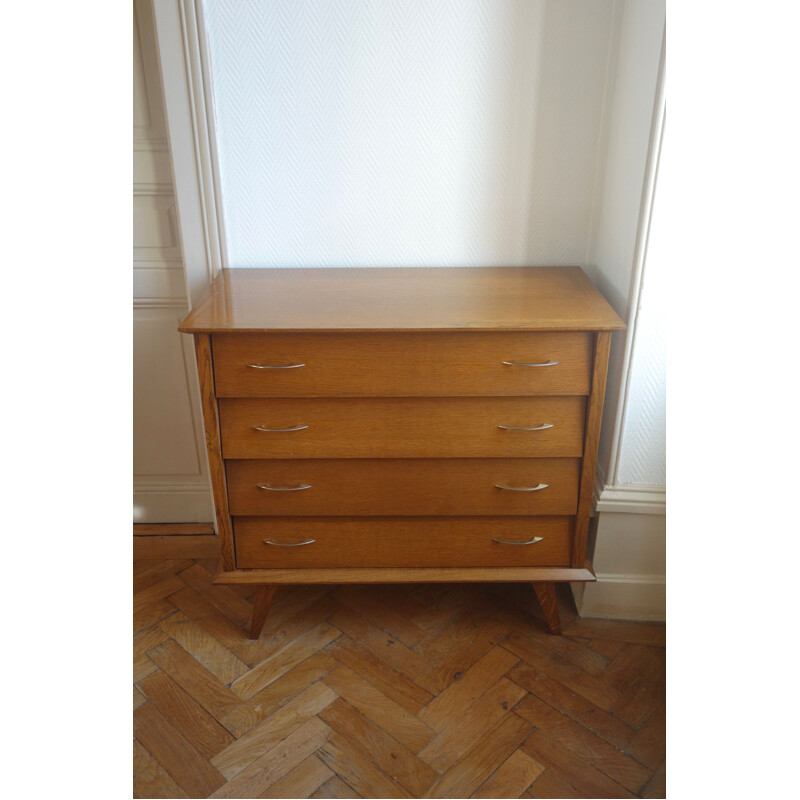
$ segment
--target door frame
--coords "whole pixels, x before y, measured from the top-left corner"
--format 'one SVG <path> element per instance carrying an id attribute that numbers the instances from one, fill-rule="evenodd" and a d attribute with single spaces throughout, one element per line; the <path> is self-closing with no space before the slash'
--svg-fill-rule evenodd
<path id="1" fill-rule="evenodd" d="M 219 271 L 227 266 L 222 208 L 219 198 L 219 168 L 217 156 L 212 84 L 202 0 L 157 0 L 153 5 L 157 44 L 163 85 L 165 110 L 174 181 L 179 232 L 183 255 L 188 307 L 193 307 Z"/>

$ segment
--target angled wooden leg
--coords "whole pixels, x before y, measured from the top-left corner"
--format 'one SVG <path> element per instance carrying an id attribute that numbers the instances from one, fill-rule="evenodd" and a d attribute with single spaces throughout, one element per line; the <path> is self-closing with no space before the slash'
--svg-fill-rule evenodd
<path id="1" fill-rule="evenodd" d="M 534 582 L 532 584 L 538 600 L 544 613 L 546 623 L 551 634 L 560 635 L 561 633 L 560 621 L 555 588 L 555 583 L 551 582 Z"/>
<path id="2" fill-rule="evenodd" d="M 253 602 L 253 612 L 250 631 L 249 638 L 256 639 L 259 637 L 273 600 L 275 594 L 277 590 L 277 585 L 258 585 L 255 594 Z"/>

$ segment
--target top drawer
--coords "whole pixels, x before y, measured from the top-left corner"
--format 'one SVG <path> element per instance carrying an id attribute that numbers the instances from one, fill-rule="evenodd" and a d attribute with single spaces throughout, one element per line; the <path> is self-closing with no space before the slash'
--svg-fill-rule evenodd
<path id="1" fill-rule="evenodd" d="M 213 350 L 216 390 L 218 397 L 306 397 L 363 396 L 588 395 L 592 354 L 592 334 L 579 332 L 556 333 L 502 332 L 402 333 L 362 333 L 344 334 L 286 333 L 213 335 Z"/>

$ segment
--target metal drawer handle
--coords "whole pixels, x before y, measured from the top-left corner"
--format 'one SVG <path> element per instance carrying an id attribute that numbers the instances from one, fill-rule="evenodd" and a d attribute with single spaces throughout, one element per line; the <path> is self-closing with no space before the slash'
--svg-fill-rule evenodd
<path id="1" fill-rule="evenodd" d="M 556 365 L 562 362 L 554 360 L 550 360 L 546 362 L 534 363 L 530 363 L 507 361 L 503 361 L 502 364 L 511 366 L 530 367 L 544 367 Z"/>
<path id="2" fill-rule="evenodd" d="M 290 369 L 302 367 L 307 365 L 304 363 L 296 363 L 285 365 L 268 365 L 256 363 L 247 364 L 248 367 L 258 369 Z"/>
<path id="3" fill-rule="evenodd" d="M 302 541 L 296 542 L 280 542 L 269 538 L 265 538 L 263 542 L 270 545 L 290 547 L 297 546 L 309 545 L 317 541 L 314 539 L 307 539 Z"/>
<path id="4" fill-rule="evenodd" d="M 493 541 L 504 544 L 519 545 L 529 545 L 537 543 L 543 540 L 543 537 L 535 537 L 530 540 L 526 541 L 516 541 L 508 540 L 498 537 L 493 537 Z"/>
<path id="5" fill-rule="evenodd" d="M 498 425 L 499 428 L 506 430 L 516 430 L 533 431 L 542 430 L 555 427 L 554 425 L 549 423 L 545 423 L 539 426 L 531 427 L 514 426 L 502 424 Z"/>
<path id="6" fill-rule="evenodd" d="M 529 492 L 538 491 L 546 488 L 550 485 L 541 483 L 536 486 L 532 487 L 513 487 L 506 484 L 495 484 L 496 488 L 505 490 L 525 492 Z"/>
<path id="7" fill-rule="evenodd" d="M 307 425 L 298 425 L 293 427 L 283 428 L 271 428 L 267 427 L 262 424 L 257 425 L 253 425 L 252 429 L 259 431 L 266 432 L 284 432 L 297 431 L 306 429 L 310 426 Z"/>
<path id="8" fill-rule="evenodd" d="M 261 483 L 256 485 L 260 489 L 274 491 L 297 491 L 304 490 L 312 488 L 312 486 L 307 484 L 301 484 L 297 486 L 289 487 L 274 486 L 269 484 Z"/>

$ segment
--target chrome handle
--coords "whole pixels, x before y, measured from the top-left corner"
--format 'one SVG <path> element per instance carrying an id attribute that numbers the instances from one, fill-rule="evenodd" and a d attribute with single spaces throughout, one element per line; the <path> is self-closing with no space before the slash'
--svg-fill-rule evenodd
<path id="1" fill-rule="evenodd" d="M 502 364 L 511 366 L 530 367 L 544 367 L 556 365 L 560 363 L 560 361 L 550 360 L 546 362 L 534 363 L 529 363 L 509 361 L 503 361 Z"/>
<path id="2" fill-rule="evenodd" d="M 519 545 L 529 545 L 537 543 L 543 540 L 543 537 L 535 537 L 530 540 L 526 541 L 516 541 L 508 540 L 498 537 L 493 537 L 493 541 L 504 544 Z"/>
<path id="3" fill-rule="evenodd" d="M 247 364 L 248 367 L 258 369 L 290 369 L 302 367 L 306 366 L 305 363 L 296 363 L 285 365 L 268 365 L 256 363 Z"/>
<path id="4" fill-rule="evenodd" d="M 276 491 L 297 491 L 304 490 L 312 488 L 312 486 L 307 484 L 301 484 L 297 486 L 289 487 L 274 486 L 265 483 L 257 484 L 257 488 L 265 490 Z"/>
<path id="5" fill-rule="evenodd" d="M 252 429 L 259 431 L 266 432 L 284 432 L 297 431 L 306 429 L 310 426 L 307 425 L 298 425 L 293 427 L 283 428 L 271 428 L 267 427 L 262 424 L 257 425 L 253 425 Z"/>
<path id="6" fill-rule="evenodd" d="M 286 546 L 290 547 L 308 545 L 313 543 L 317 540 L 313 539 L 307 539 L 302 541 L 296 542 L 280 542 L 269 538 L 265 538 L 263 542 L 270 545 L 281 546 Z"/>
<path id="7" fill-rule="evenodd" d="M 505 490 L 525 492 L 529 492 L 538 491 L 546 488 L 550 485 L 541 483 L 536 486 L 532 487 L 513 487 L 506 484 L 495 484 L 496 488 Z"/>
<path id="8" fill-rule="evenodd" d="M 539 426 L 531 427 L 527 427 L 506 425 L 502 424 L 498 425 L 499 428 L 506 430 L 518 430 L 531 431 L 542 430 L 555 427 L 554 425 L 549 423 L 545 423 Z"/>

